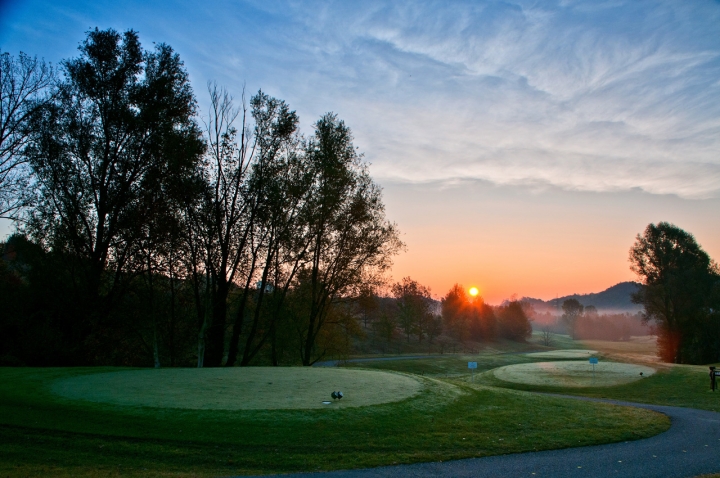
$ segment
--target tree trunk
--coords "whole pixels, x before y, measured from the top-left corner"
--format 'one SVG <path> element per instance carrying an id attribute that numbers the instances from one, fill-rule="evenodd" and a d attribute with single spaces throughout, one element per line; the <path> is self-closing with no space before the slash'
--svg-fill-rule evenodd
<path id="1" fill-rule="evenodd" d="M 217 367 L 221 366 L 225 351 L 224 346 L 227 310 L 227 298 L 229 290 L 229 285 L 224 276 L 218 276 L 212 302 L 212 322 L 207 328 L 207 340 L 206 344 L 204 365 L 207 367 Z"/>

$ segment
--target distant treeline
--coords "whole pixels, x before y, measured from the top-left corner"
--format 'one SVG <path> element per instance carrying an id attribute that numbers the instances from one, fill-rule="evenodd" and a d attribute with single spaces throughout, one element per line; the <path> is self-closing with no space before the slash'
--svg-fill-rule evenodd
<path id="1" fill-rule="evenodd" d="M 653 328 L 643 323 L 642 314 L 587 314 L 579 318 L 576 324 L 574 333 L 576 338 L 583 340 L 598 340 L 621 341 L 630 340 L 631 337 L 649 335 L 654 332 Z"/>
<path id="2" fill-rule="evenodd" d="M 526 305 L 518 301 L 510 301 L 496 307 L 486 304 L 481 297 L 473 298 L 468 295 L 463 287 L 457 284 L 446 294 L 439 304 L 431 298 L 429 289 L 407 277 L 392 286 L 388 297 L 380 297 L 367 291 L 358 298 L 358 315 L 363 332 L 356 342 L 363 352 L 384 352 L 390 350 L 403 350 L 403 344 L 413 343 L 416 347 L 426 342 L 426 346 L 418 350 L 438 352 L 472 349 L 474 345 L 491 342 L 501 339 L 523 342 L 533 333 Z"/>
<path id="3" fill-rule="evenodd" d="M 541 330 L 549 330 L 570 334 L 574 339 L 587 340 L 627 341 L 634 336 L 652 335 L 657 333 L 654 327 L 646 322 L 641 313 L 632 314 L 628 313 L 598 313 L 594 306 L 583 307 L 581 303 L 583 312 L 574 317 L 566 312 L 561 317 L 547 312 L 541 313 L 535 312 L 532 316 L 535 328 Z"/>

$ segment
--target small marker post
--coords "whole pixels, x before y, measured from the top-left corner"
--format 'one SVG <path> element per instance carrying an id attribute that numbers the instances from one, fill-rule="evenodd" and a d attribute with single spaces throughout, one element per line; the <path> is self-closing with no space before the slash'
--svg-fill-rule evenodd
<path id="1" fill-rule="evenodd" d="M 595 377 L 595 365 L 599 363 L 598 358 L 594 357 L 590 358 L 589 359 L 589 363 L 592 364 L 593 368 L 593 381 Z"/>
<path id="2" fill-rule="evenodd" d="M 477 367 L 477 362 L 468 362 L 468 367 L 471 371 L 471 382 L 475 383 L 474 382 L 474 369 L 478 368 Z"/>

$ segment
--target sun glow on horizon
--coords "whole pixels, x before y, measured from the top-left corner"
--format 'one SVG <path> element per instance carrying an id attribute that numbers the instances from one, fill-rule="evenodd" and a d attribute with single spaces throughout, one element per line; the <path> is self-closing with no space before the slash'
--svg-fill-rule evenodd
<path id="1" fill-rule="evenodd" d="M 471 287 L 468 292 L 472 297 L 476 297 L 478 295 L 479 291 L 477 287 Z"/>

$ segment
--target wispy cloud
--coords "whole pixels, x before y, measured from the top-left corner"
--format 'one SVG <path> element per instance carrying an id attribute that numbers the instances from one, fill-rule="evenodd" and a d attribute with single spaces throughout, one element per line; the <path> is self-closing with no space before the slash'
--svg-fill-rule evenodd
<path id="1" fill-rule="evenodd" d="M 77 3 L 51 8 L 37 0 L 27 5 L 36 24 L 51 22 L 44 12 L 68 24 L 55 25 L 52 40 L 33 32 L 38 44 L 56 42 L 57 32 L 74 25 L 139 29 L 143 38 L 168 42 L 182 53 L 203 104 L 204 82 L 213 78 L 237 91 L 244 81 L 250 90 L 260 87 L 285 99 L 299 111 L 306 126 L 323 111 L 334 110 L 350 124 L 378 179 L 413 182 L 483 180 L 501 184 L 546 184 L 574 190 L 607 191 L 634 189 L 697 198 L 720 196 L 720 6 L 717 2 L 637 1 L 409 1 L 345 1 L 221 2 L 205 7 L 193 2 L 169 5 L 135 2 L 131 5 Z M 4 43 L 20 43 L 30 17 L 5 26 Z M 75 46 L 80 38 L 71 37 L 66 41 Z"/>
<path id="2" fill-rule="evenodd" d="M 320 36 L 307 44 L 319 62 L 308 70 L 321 72 L 315 83 L 339 109 L 352 112 L 352 125 L 378 176 L 407 181 L 431 181 L 469 178 L 489 180 L 501 184 L 546 183 L 572 189 L 601 191 L 640 188 L 649 192 L 695 197 L 717 196 L 720 192 L 720 87 L 720 8 L 717 4 L 691 5 L 674 3 L 584 2 L 545 5 L 499 2 L 444 5 L 395 2 L 359 12 L 328 8 L 318 18 L 299 10 L 293 20 Z"/>

